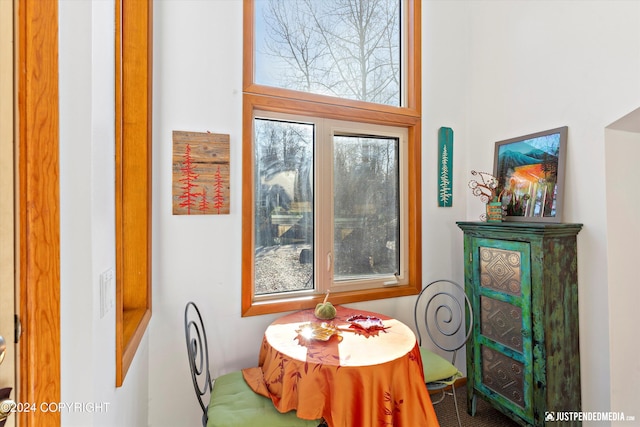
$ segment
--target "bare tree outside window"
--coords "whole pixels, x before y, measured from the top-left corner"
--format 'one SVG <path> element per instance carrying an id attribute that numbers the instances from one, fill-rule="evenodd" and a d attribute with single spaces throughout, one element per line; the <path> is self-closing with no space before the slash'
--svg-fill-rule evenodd
<path id="1" fill-rule="evenodd" d="M 310 254 L 313 242 L 313 213 L 312 209 L 313 195 L 312 166 L 313 138 L 314 128 L 313 124 L 261 119 L 255 119 L 256 164 L 255 187 L 256 200 L 255 213 L 255 254 L 256 260 L 255 283 L 256 294 L 265 294 L 313 288 L 313 267 L 304 254 Z"/>
<path id="2" fill-rule="evenodd" d="M 399 229 L 399 219 L 398 140 L 394 138 L 377 138 L 353 136 L 335 136 L 334 141 L 334 227 L 335 279 L 342 280 L 381 275 L 393 275 L 399 272 Z"/>
<path id="3" fill-rule="evenodd" d="M 396 106 L 401 104 L 400 87 L 401 57 L 400 38 L 400 0 L 256 0 L 256 72 L 255 81 L 260 84 L 343 98 Z"/>

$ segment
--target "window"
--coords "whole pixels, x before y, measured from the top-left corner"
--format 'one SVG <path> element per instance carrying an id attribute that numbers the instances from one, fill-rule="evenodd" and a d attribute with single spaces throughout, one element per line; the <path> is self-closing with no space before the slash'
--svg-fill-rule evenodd
<path id="1" fill-rule="evenodd" d="M 282 0 L 255 0 L 255 80 L 258 84 L 338 97 L 400 106 L 401 59 L 400 40 L 400 0 L 326 0 L 322 1 Z"/>
<path id="2" fill-rule="evenodd" d="M 419 1 L 387 1 L 337 0 L 318 2 L 283 0 L 256 0 L 245 3 L 245 45 L 243 137 L 243 315 L 250 315 L 312 307 L 330 290 L 334 304 L 415 294 L 421 289 L 420 190 Z"/>

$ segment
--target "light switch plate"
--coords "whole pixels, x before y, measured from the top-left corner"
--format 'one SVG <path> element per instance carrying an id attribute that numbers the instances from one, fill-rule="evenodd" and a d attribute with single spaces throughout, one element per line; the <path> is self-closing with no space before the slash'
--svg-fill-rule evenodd
<path id="1" fill-rule="evenodd" d="M 115 269 L 111 268 L 101 273 L 100 278 L 100 318 L 104 317 L 114 306 L 114 270 Z"/>

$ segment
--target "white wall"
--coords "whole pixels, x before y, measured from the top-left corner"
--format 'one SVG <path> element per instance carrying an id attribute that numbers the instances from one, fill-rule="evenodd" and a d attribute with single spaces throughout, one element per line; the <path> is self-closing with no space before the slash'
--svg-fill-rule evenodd
<path id="1" fill-rule="evenodd" d="M 635 351 L 628 351 L 628 347 L 638 335 L 637 326 L 640 322 L 640 313 L 637 308 L 640 297 L 640 289 L 637 285 L 637 250 L 630 250 L 631 244 L 640 241 L 640 224 L 638 220 L 640 208 L 640 200 L 637 196 L 637 186 L 640 181 L 640 170 L 637 165 L 637 160 L 640 156 L 640 107 L 638 109 L 608 127 L 605 132 L 606 143 L 605 147 L 607 202 L 607 228 L 609 269 L 608 273 L 610 325 L 611 405 L 612 410 L 635 416 L 638 422 L 638 401 L 640 394 L 640 359 Z M 623 426 L 628 421 L 621 421 L 612 424 Z"/>
<path id="2" fill-rule="evenodd" d="M 213 375 L 256 364 L 261 333 L 276 315 L 240 318 L 241 245 L 241 180 L 242 2 L 238 0 L 159 0 L 154 3 L 154 151 L 153 315 L 150 328 L 121 389 L 114 388 L 114 312 L 99 318 L 98 275 L 114 265 L 113 214 L 113 0 L 87 2 L 60 0 L 62 311 L 62 397 L 64 401 L 110 401 L 112 410 L 105 414 L 63 414 L 64 426 L 165 426 L 198 425 L 200 417 L 188 373 L 182 321 L 184 303 L 193 298 L 206 314 L 208 335 L 217 344 L 212 351 Z M 423 269 L 425 281 L 443 276 L 462 281 L 462 235 L 454 221 L 477 218 L 482 208 L 466 187 L 471 169 L 492 170 L 494 141 L 564 125 L 570 126 L 564 220 L 585 224 L 578 238 L 583 411 L 610 410 L 609 316 L 613 325 L 625 319 L 608 310 L 606 210 L 603 203 L 605 187 L 604 127 L 638 106 L 640 90 L 640 1 L 474 1 L 423 1 Z M 172 130 L 208 131 L 231 134 L 231 214 L 222 216 L 172 216 L 171 209 Z M 454 207 L 436 208 L 436 131 L 443 125 L 454 129 Z M 410 324 L 411 297 L 357 304 L 361 307 L 393 315 Z M 639 345 L 627 339 L 624 350 L 636 353 Z"/>
<path id="3" fill-rule="evenodd" d="M 115 387 L 115 315 L 113 309 L 101 319 L 99 301 L 99 278 L 101 273 L 115 267 L 114 112 L 114 4 L 113 0 L 87 1 L 61 0 L 59 4 L 60 159 L 61 249 L 61 401 L 68 403 L 88 403 L 103 404 L 104 410 L 61 411 L 62 425 L 66 427 L 108 426 L 137 427 L 147 425 L 148 375 L 148 339 L 144 338 L 121 389 Z"/>

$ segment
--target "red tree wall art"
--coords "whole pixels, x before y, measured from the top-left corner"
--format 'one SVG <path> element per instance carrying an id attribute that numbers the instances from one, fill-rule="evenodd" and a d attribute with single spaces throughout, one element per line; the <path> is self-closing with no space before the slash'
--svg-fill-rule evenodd
<path id="1" fill-rule="evenodd" d="M 229 214 L 230 187 L 229 169 L 229 135 L 223 134 L 177 131 L 173 131 L 173 165 L 172 202 L 174 215 Z"/>
<path id="2" fill-rule="evenodd" d="M 224 198 L 224 179 L 222 175 L 219 165 L 215 173 L 214 182 L 214 188 L 215 192 L 213 198 L 214 207 L 220 214 L 220 210 L 224 207 L 225 196 Z"/>
<path id="3" fill-rule="evenodd" d="M 186 208 L 187 214 L 191 214 L 191 209 L 195 206 L 196 200 L 196 196 L 194 193 L 195 182 L 199 176 L 194 172 L 194 166 L 191 154 L 191 146 L 187 142 L 184 152 L 182 165 L 180 169 L 181 174 L 179 179 L 181 186 L 182 194 L 178 195 L 180 200 L 179 205 L 180 208 Z"/>

